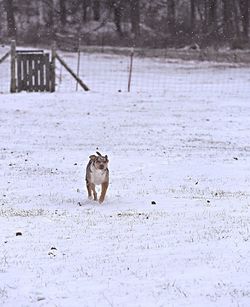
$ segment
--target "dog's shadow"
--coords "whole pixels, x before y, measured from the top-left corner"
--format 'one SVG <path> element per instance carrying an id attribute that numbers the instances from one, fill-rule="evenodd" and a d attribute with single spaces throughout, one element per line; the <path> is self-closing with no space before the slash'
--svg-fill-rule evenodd
<path id="1" fill-rule="evenodd" d="M 82 200 L 78 202 L 78 206 L 81 207 L 91 207 L 96 206 L 94 207 L 99 207 L 104 205 L 104 203 L 101 204 L 97 201 L 96 201 L 89 199 L 84 199 L 86 200 Z"/>
<path id="2" fill-rule="evenodd" d="M 99 207 L 109 207 L 113 205 L 117 204 L 117 201 L 111 197 L 106 197 L 103 203 L 99 203 L 99 201 L 95 201 L 92 199 L 82 199 L 76 204 L 80 207 L 87 208 Z"/>

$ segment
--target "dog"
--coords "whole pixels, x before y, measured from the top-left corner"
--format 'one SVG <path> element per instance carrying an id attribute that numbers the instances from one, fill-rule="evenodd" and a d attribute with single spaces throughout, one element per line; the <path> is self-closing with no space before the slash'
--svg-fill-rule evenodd
<path id="1" fill-rule="evenodd" d="M 101 194 L 99 200 L 99 204 L 103 203 L 109 184 L 109 172 L 108 165 L 109 161 L 107 155 L 103 156 L 98 152 L 96 152 L 97 156 L 96 155 L 92 155 L 88 158 L 90 159 L 86 168 L 86 183 L 88 194 L 88 198 L 92 200 L 92 191 L 93 193 L 94 201 L 97 201 L 97 194 L 95 188 L 96 185 L 101 185 Z"/>

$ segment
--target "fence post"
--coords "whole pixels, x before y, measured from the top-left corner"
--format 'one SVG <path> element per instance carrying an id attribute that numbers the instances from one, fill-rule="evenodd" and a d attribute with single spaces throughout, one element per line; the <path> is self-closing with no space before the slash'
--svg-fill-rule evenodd
<path id="1" fill-rule="evenodd" d="M 77 76 L 79 79 L 80 68 L 81 52 L 81 38 L 79 38 L 78 43 L 78 50 L 77 65 Z M 78 91 L 78 81 L 76 81 L 76 91 Z"/>
<path id="2" fill-rule="evenodd" d="M 57 43 L 53 42 L 51 52 L 51 73 L 50 71 L 51 75 L 51 86 L 50 91 L 53 92 L 55 91 L 55 86 L 56 74 L 55 69 L 56 71 L 56 66 L 55 62 L 56 58 L 56 44 Z"/>
<path id="3" fill-rule="evenodd" d="M 130 62 L 129 72 L 128 85 L 128 92 L 130 92 L 131 84 L 132 75 L 133 67 L 133 62 L 134 52 L 134 48 L 131 49 Z"/>
<path id="4" fill-rule="evenodd" d="M 11 93 L 15 93 L 16 91 L 16 59 L 16 44 L 15 40 L 12 40 L 11 43 L 11 80 L 10 91 Z"/>

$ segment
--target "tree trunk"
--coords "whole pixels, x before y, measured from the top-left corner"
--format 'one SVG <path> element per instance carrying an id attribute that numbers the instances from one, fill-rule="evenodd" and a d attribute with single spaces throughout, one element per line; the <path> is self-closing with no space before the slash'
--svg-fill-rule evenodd
<path id="1" fill-rule="evenodd" d="M 167 22 L 169 34 L 170 33 L 173 37 L 176 33 L 176 29 L 175 16 L 175 0 L 168 0 L 167 3 Z"/>
<path id="2" fill-rule="evenodd" d="M 13 1 L 14 0 L 6 0 L 4 1 L 4 5 L 7 15 L 8 32 L 8 36 L 11 38 L 16 38 L 16 26 L 14 14 Z"/>
<path id="3" fill-rule="evenodd" d="M 130 0 L 130 4 L 129 2 L 130 7 L 131 23 L 131 28 L 133 34 L 136 39 L 140 33 L 140 0 Z"/>
<path id="4" fill-rule="evenodd" d="M 113 10 L 114 16 L 114 22 L 116 27 L 116 31 L 121 38 L 123 35 L 122 29 L 121 25 L 122 11 L 121 1 L 119 0 L 108 0 L 109 7 L 112 12 Z"/>
<path id="5" fill-rule="evenodd" d="M 87 14 L 88 4 L 88 0 L 82 0 L 82 20 L 85 24 L 87 21 Z"/>
<path id="6" fill-rule="evenodd" d="M 249 35 L 249 9 L 250 5 L 249 4 L 249 0 L 239 0 L 241 16 L 241 19 L 243 31 L 243 37 L 246 39 L 248 39 Z"/>
<path id="7" fill-rule="evenodd" d="M 60 18 L 61 26 L 64 27 L 66 23 L 67 14 L 66 9 L 66 0 L 60 0 Z"/>
<path id="8" fill-rule="evenodd" d="M 114 21 L 116 28 L 116 30 L 121 38 L 123 35 L 123 34 L 121 26 L 121 20 L 122 14 L 120 5 L 114 5 Z"/>
<path id="9" fill-rule="evenodd" d="M 224 37 L 226 40 L 230 40 L 232 39 L 234 35 L 233 22 L 233 11 L 234 7 L 232 3 L 232 0 L 222 0 L 223 6 L 223 33 Z"/>
<path id="10" fill-rule="evenodd" d="M 51 3 L 51 7 L 49 8 L 48 15 L 48 22 L 47 26 L 48 32 L 50 39 L 52 39 L 52 41 L 55 41 L 56 37 L 55 28 L 55 5 L 54 0 L 52 0 Z"/>
<path id="11" fill-rule="evenodd" d="M 217 0 L 209 0 L 208 3 L 208 18 L 209 24 L 213 24 L 212 25 L 216 22 L 217 16 L 216 12 L 217 6 Z"/>
<path id="12" fill-rule="evenodd" d="M 100 19 L 100 1 L 98 0 L 94 0 L 93 3 L 93 9 L 94 19 L 95 21 L 99 21 Z"/>
<path id="13" fill-rule="evenodd" d="M 190 0 L 190 25 L 191 31 L 194 36 L 195 33 L 195 28 L 196 24 L 195 19 L 195 0 Z"/>
<path id="14" fill-rule="evenodd" d="M 217 31 L 217 0 L 207 0 L 207 26 L 209 35 L 213 36 L 216 35 Z"/>

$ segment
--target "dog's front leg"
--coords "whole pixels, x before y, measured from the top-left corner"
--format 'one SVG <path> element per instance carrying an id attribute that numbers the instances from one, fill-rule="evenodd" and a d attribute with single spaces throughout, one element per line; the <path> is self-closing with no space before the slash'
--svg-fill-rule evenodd
<path id="1" fill-rule="evenodd" d="M 104 201 L 107 189 L 108 189 L 108 184 L 109 186 L 108 182 L 104 182 L 106 183 L 102 183 L 102 189 L 101 194 L 99 199 L 99 203 L 102 203 Z"/>
<path id="2" fill-rule="evenodd" d="M 91 186 L 91 188 L 93 192 L 94 197 L 94 201 L 97 201 L 97 194 L 95 188 L 95 184 L 92 183 Z"/>
<path id="3" fill-rule="evenodd" d="M 92 199 L 92 193 L 91 190 L 92 192 L 91 185 L 87 180 L 86 183 L 88 194 L 88 198 L 91 199 Z"/>

